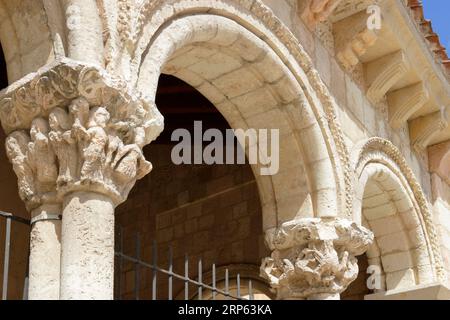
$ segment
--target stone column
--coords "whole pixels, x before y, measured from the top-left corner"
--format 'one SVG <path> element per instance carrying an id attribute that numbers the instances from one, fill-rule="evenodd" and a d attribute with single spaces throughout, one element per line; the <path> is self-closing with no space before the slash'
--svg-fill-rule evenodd
<path id="1" fill-rule="evenodd" d="M 62 236 L 61 299 L 66 300 L 94 299 L 109 300 L 113 299 L 114 267 L 114 205 L 110 198 L 101 194 L 92 192 L 75 192 L 65 197 L 64 204 Z"/>
<path id="2" fill-rule="evenodd" d="M 78 299 L 113 299 L 114 238 L 114 208 L 125 201 L 135 182 L 150 172 L 152 167 L 144 157 L 142 148 L 156 138 L 163 129 L 163 119 L 153 102 L 145 99 L 128 87 L 125 82 L 111 77 L 103 70 L 67 59 L 63 59 L 12 85 L 0 100 L 0 117 L 4 129 L 9 136 L 6 145 L 8 155 L 18 178 L 19 192 L 34 218 L 30 272 L 32 276 L 29 295 L 35 299 L 45 298 Z M 48 219 L 60 214 L 62 207 L 62 228 L 59 222 Z M 61 246 L 59 242 L 59 228 L 61 228 Z"/>
<path id="3" fill-rule="evenodd" d="M 261 268 L 261 275 L 269 281 L 273 289 L 277 294 L 277 298 L 283 300 L 301 299 L 314 300 L 340 300 L 340 295 L 358 275 L 358 266 L 356 256 L 363 254 L 373 241 L 373 233 L 351 221 L 339 219 L 302 219 L 297 221 L 292 221 L 284 224 L 280 227 L 266 232 L 266 243 L 272 251 L 271 257 L 264 259 Z"/>
<path id="4" fill-rule="evenodd" d="M 32 218 L 31 222 L 32 226 L 30 238 L 29 275 L 29 281 L 28 300 L 58 300 L 60 289 L 60 255 L 61 215 L 61 208 L 60 204 L 45 204 L 32 211 Z"/>
<path id="5" fill-rule="evenodd" d="M 61 213 L 61 207 L 56 195 L 56 186 L 57 168 L 55 155 L 50 147 L 48 135 L 49 127 L 43 119 L 38 117 L 32 121 L 30 130 L 13 131 L 6 139 L 6 149 L 8 157 L 18 178 L 19 194 L 32 216 L 32 229 L 30 238 L 29 287 L 29 300 L 50 300 L 59 299 L 60 263 L 60 226 L 59 217 Z"/>

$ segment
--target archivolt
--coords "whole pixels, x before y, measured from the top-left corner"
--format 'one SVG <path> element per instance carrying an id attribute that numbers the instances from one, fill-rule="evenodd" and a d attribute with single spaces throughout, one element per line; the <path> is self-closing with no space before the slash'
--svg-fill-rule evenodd
<path id="1" fill-rule="evenodd" d="M 296 93 L 299 97 L 304 96 L 309 109 L 320 132 L 320 138 L 324 141 L 329 164 L 333 172 L 334 188 L 337 193 L 330 198 L 329 194 L 323 193 L 317 197 L 322 204 L 331 203 L 333 205 L 316 205 L 317 212 L 327 215 L 332 211 L 345 216 L 351 216 L 352 190 L 347 149 L 344 144 L 341 130 L 336 120 L 335 109 L 335 103 L 313 66 L 311 61 L 296 39 L 290 32 L 273 14 L 268 8 L 259 1 L 199 1 L 174 0 L 170 1 L 155 1 L 145 6 L 142 12 L 134 58 L 131 62 L 131 83 L 137 83 L 140 90 L 150 93 L 150 99 L 156 89 L 156 80 L 161 70 L 176 50 L 191 43 L 204 41 L 204 39 L 190 39 L 190 35 L 179 28 L 175 29 L 180 20 L 189 18 L 194 19 L 198 16 L 199 22 L 193 24 L 200 34 L 219 20 L 228 20 L 238 26 L 243 34 L 250 33 L 264 43 L 272 51 L 272 56 L 284 65 L 292 85 L 298 87 Z M 199 15 L 206 13 L 210 18 L 212 23 L 200 24 L 201 20 L 205 22 Z M 317 176 L 310 182 L 319 186 L 324 177 Z M 314 170 L 312 174 L 319 175 L 321 170 Z M 156 69 L 151 70 L 151 65 L 155 65 Z M 181 39 L 183 35 L 188 38 Z M 171 30 L 170 35 L 166 30 Z"/>
<path id="2" fill-rule="evenodd" d="M 54 59 L 54 45 L 49 28 L 48 16 L 42 0 L 38 1 L 8 1 L 0 0 L 0 39 L 3 48 L 8 69 L 8 76 L 10 84 L 29 73 L 34 72 L 49 62 Z M 24 21 L 24 15 L 26 15 L 26 24 Z"/>
<path id="3" fill-rule="evenodd" d="M 434 269 L 434 273 L 438 280 L 444 281 L 446 278 L 441 255 L 439 241 L 436 229 L 433 223 L 432 215 L 425 196 L 421 187 L 414 174 L 399 150 L 389 141 L 379 138 L 372 138 L 359 144 L 356 148 L 352 158 L 356 174 L 355 189 L 354 220 L 361 221 L 362 217 L 362 203 L 364 194 L 368 181 L 372 179 L 379 180 L 384 180 L 379 185 L 383 190 L 383 184 L 394 186 L 401 190 L 396 190 L 396 194 L 400 194 L 402 197 L 403 206 L 408 208 L 408 219 L 415 220 L 422 230 L 423 237 L 418 236 L 423 239 L 422 243 L 427 249 L 430 262 Z"/>

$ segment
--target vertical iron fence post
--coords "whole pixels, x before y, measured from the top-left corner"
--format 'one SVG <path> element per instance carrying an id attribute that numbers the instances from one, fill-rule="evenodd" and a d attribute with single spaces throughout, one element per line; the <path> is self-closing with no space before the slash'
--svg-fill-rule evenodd
<path id="1" fill-rule="evenodd" d="M 3 281 L 2 296 L 2 300 L 7 300 L 8 292 L 8 287 L 9 269 L 10 251 L 11 229 L 11 216 L 8 215 L 6 218 L 5 235 L 4 261 L 3 270 Z"/>
<path id="2" fill-rule="evenodd" d="M 198 263 L 198 283 L 199 281 L 198 290 L 198 300 L 202 300 L 202 288 L 203 290 L 202 284 L 203 286 L 202 277 L 203 272 L 202 269 L 202 260 L 200 259 Z"/>
<path id="3" fill-rule="evenodd" d="M 185 256 L 185 300 L 189 300 L 189 258 L 187 254 Z"/>
<path id="4" fill-rule="evenodd" d="M 153 300 L 157 300 L 157 246 L 156 241 L 153 241 L 152 250 L 152 264 L 154 268 L 153 268 L 152 287 L 152 298 Z"/>
<path id="5" fill-rule="evenodd" d="M 214 263 L 212 266 L 212 288 L 213 286 L 212 295 L 212 299 L 215 300 L 216 300 L 216 267 Z"/>
<path id="6" fill-rule="evenodd" d="M 138 300 L 140 299 L 140 262 L 139 264 L 140 259 L 141 245 L 140 235 L 137 231 L 136 236 L 135 253 L 136 261 L 137 261 L 134 266 L 135 266 L 135 299 Z"/>
<path id="7" fill-rule="evenodd" d="M 227 294 L 225 298 L 227 301 L 229 298 L 229 271 L 227 268 L 225 271 L 225 293 Z"/>
<path id="8" fill-rule="evenodd" d="M 173 251 L 172 247 L 169 247 L 169 269 L 168 284 L 169 288 L 168 297 L 169 301 L 173 300 Z"/>

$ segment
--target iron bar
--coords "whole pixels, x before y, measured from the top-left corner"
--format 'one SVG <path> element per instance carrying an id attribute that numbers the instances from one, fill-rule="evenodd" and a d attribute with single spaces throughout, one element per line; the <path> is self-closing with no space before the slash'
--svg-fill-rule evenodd
<path id="1" fill-rule="evenodd" d="M 152 262 L 154 266 L 154 267 L 150 265 L 147 267 L 149 267 L 153 269 L 152 290 L 152 298 L 153 300 L 157 300 L 157 253 L 157 248 L 156 241 L 153 241 L 152 252 Z M 122 258 L 128 259 L 129 257 L 122 256 L 124 257 Z M 141 263 L 143 262 L 140 262 L 141 264 L 145 266 L 146 265 Z"/>
<path id="2" fill-rule="evenodd" d="M 135 299 L 138 300 L 140 299 L 139 293 L 140 295 L 140 265 L 139 263 L 135 263 L 134 265 L 135 269 Z M 139 262 L 140 259 L 141 244 L 140 243 L 140 237 L 139 233 L 136 233 L 135 253 L 136 258 Z"/>
<path id="3" fill-rule="evenodd" d="M 0 217 L 7 218 L 9 218 L 13 221 L 28 225 L 32 224 L 31 223 L 31 221 L 23 218 L 22 217 L 14 216 L 13 214 L 2 211 L 0 211 Z"/>
<path id="4" fill-rule="evenodd" d="M 114 253 L 118 256 L 122 256 L 124 260 L 134 263 L 138 263 L 142 266 L 153 269 L 154 279 L 155 281 L 155 274 L 159 272 L 166 275 L 172 275 L 176 279 L 183 281 L 187 281 L 192 284 L 196 286 L 200 286 L 204 289 L 209 290 L 215 289 L 211 286 L 178 274 L 173 272 L 169 272 L 169 271 L 159 267 L 155 264 L 147 263 L 143 261 L 140 261 L 132 257 L 126 255 L 122 253 Z M 244 300 L 246 299 L 239 298 L 229 293 L 229 282 L 228 275 L 229 273 L 227 268 L 226 273 L 225 286 L 227 290 L 221 290 L 216 288 L 216 292 L 227 297 L 239 300 Z M 153 282 L 155 292 L 156 294 L 156 281 Z M 153 245 L 156 247 L 156 244 Z M 155 249 L 154 254 L 155 256 Z"/>
<path id="5" fill-rule="evenodd" d="M 168 297 L 169 301 L 173 300 L 173 274 L 173 251 L 172 247 L 169 247 L 169 269 L 168 284 L 169 288 Z"/>
<path id="6" fill-rule="evenodd" d="M 200 259 L 198 263 L 198 283 L 199 281 L 198 290 L 198 300 L 202 300 L 202 291 L 203 287 L 202 278 L 203 271 L 202 270 L 202 260 Z"/>
<path id="7" fill-rule="evenodd" d="M 189 265 L 189 258 L 187 254 L 185 256 L 185 300 L 189 300 Z"/>
<path id="8" fill-rule="evenodd" d="M 229 272 L 227 268 L 225 271 L 225 288 L 226 296 L 228 299 L 229 293 Z"/>
<path id="9" fill-rule="evenodd" d="M 239 299 L 241 297 L 240 292 L 240 274 L 237 274 L 237 281 L 236 279 L 237 283 L 237 295 Z"/>
<path id="10" fill-rule="evenodd" d="M 216 291 L 217 293 L 216 288 L 216 267 L 214 263 L 212 266 L 212 287 L 214 288 L 212 292 L 212 296 L 213 300 L 216 300 Z"/>
<path id="11" fill-rule="evenodd" d="M 10 250 L 11 230 L 11 220 L 12 220 L 11 216 L 7 216 L 9 217 L 6 217 L 5 236 L 4 262 L 3 267 L 3 281 L 2 296 L 2 300 L 7 300 L 8 290 L 9 267 Z"/>

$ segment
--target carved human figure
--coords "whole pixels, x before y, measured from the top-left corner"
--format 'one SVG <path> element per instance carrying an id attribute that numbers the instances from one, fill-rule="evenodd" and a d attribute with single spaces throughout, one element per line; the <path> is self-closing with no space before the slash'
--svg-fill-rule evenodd
<path id="1" fill-rule="evenodd" d="M 132 109 L 129 105 L 125 112 L 126 114 L 126 120 L 117 122 L 112 125 L 115 131 L 123 133 L 123 139 L 128 145 L 121 145 L 118 149 L 115 158 L 112 163 L 112 167 L 113 167 L 117 177 L 125 181 L 131 181 L 135 179 L 141 179 L 151 171 L 152 167 L 151 163 L 146 160 L 143 154 L 142 149 L 146 143 L 145 120 L 147 113 L 142 103 L 137 103 L 132 105 Z"/>
<path id="2" fill-rule="evenodd" d="M 80 98 L 74 99 L 69 106 L 69 112 L 72 119 L 72 123 L 74 128 L 86 128 L 89 117 L 90 106 L 87 100 L 81 97 Z M 76 130 L 72 130 L 72 138 L 76 140 L 78 144 L 78 150 L 82 150 L 86 148 L 86 145 L 84 140 L 77 139 L 76 134 Z"/>
<path id="3" fill-rule="evenodd" d="M 49 125 L 51 129 L 49 136 L 50 141 L 59 163 L 59 174 L 57 180 L 57 185 L 60 187 L 64 186 L 73 181 L 77 178 L 77 165 L 78 161 L 77 142 L 72 136 L 70 129 L 71 129 L 71 120 L 67 112 L 61 108 L 58 107 L 53 109 L 49 116 Z"/>
<path id="4" fill-rule="evenodd" d="M 108 144 L 108 136 L 105 130 L 110 117 L 109 112 L 103 107 L 95 107 L 90 112 L 89 120 L 87 129 L 78 123 L 75 122 L 72 128 L 73 134 L 77 137 L 79 141 L 83 141 L 85 146 L 82 150 L 82 157 L 83 163 L 81 169 L 81 183 L 94 182 L 103 182 L 103 170 L 106 157 L 106 153 L 105 151 Z"/>
<path id="5" fill-rule="evenodd" d="M 13 166 L 13 169 L 17 176 L 18 180 L 19 194 L 22 200 L 26 203 L 27 207 L 32 209 L 39 204 L 39 200 L 36 194 L 34 176 L 27 157 L 28 147 L 30 140 L 29 136 L 23 131 L 16 131 L 9 135 L 6 140 L 6 152 L 9 159 Z"/>
<path id="6" fill-rule="evenodd" d="M 318 287 L 320 286 L 325 287 L 341 286 L 342 283 L 352 283 L 358 272 L 357 268 L 349 262 L 349 255 L 347 251 L 343 251 L 340 257 L 335 249 L 332 241 L 321 241 L 319 242 L 313 242 L 309 244 L 308 248 L 305 248 L 297 258 L 295 264 L 295 271 L 299 277 L 303 277 L 311 286 Z"/>
<path id="7" fill-rule="evenodd" d="M 72 119 L 74 127 L 75 126 L 80 126 L 84 127 L 86 126 L 89 119 L 89 107 L 90 109 L 89 103 L 85 98 L 79 97 L 81 98 L 74 99 L 71 103 L 69 107 L 69 111 L 73 119 Z"/>
<path id="8" fill-rule="evenodd" d="M 261 268 L 261 275 L 268 280 L 280 299 L 297 299 L 336 298 L 355 280 L 358 274 L 358 268 L 356 256 L 364 253 L 373 241 L 373 234 L 368 230 L 350 221 L 342 219 L 330 220 L 314 219 L 304 219 L 287 223 L 276 229 L 269 231 L 266 235 L 266 241 L 273 251 L 270 257 L 263 260 Z"/>
<path id="9" fill-rule="evenodd" d="M 50 129 L 47 121 L 42 118 L 35 118 L 32 122 L 30 131 L 31 141 L 29 144 L 29 162 L 35 173 L 39 189 L 43 192 L 53 191 L 58 174 L 55 154 L 51 146 L 49 138 L 49 133 Z"/>

